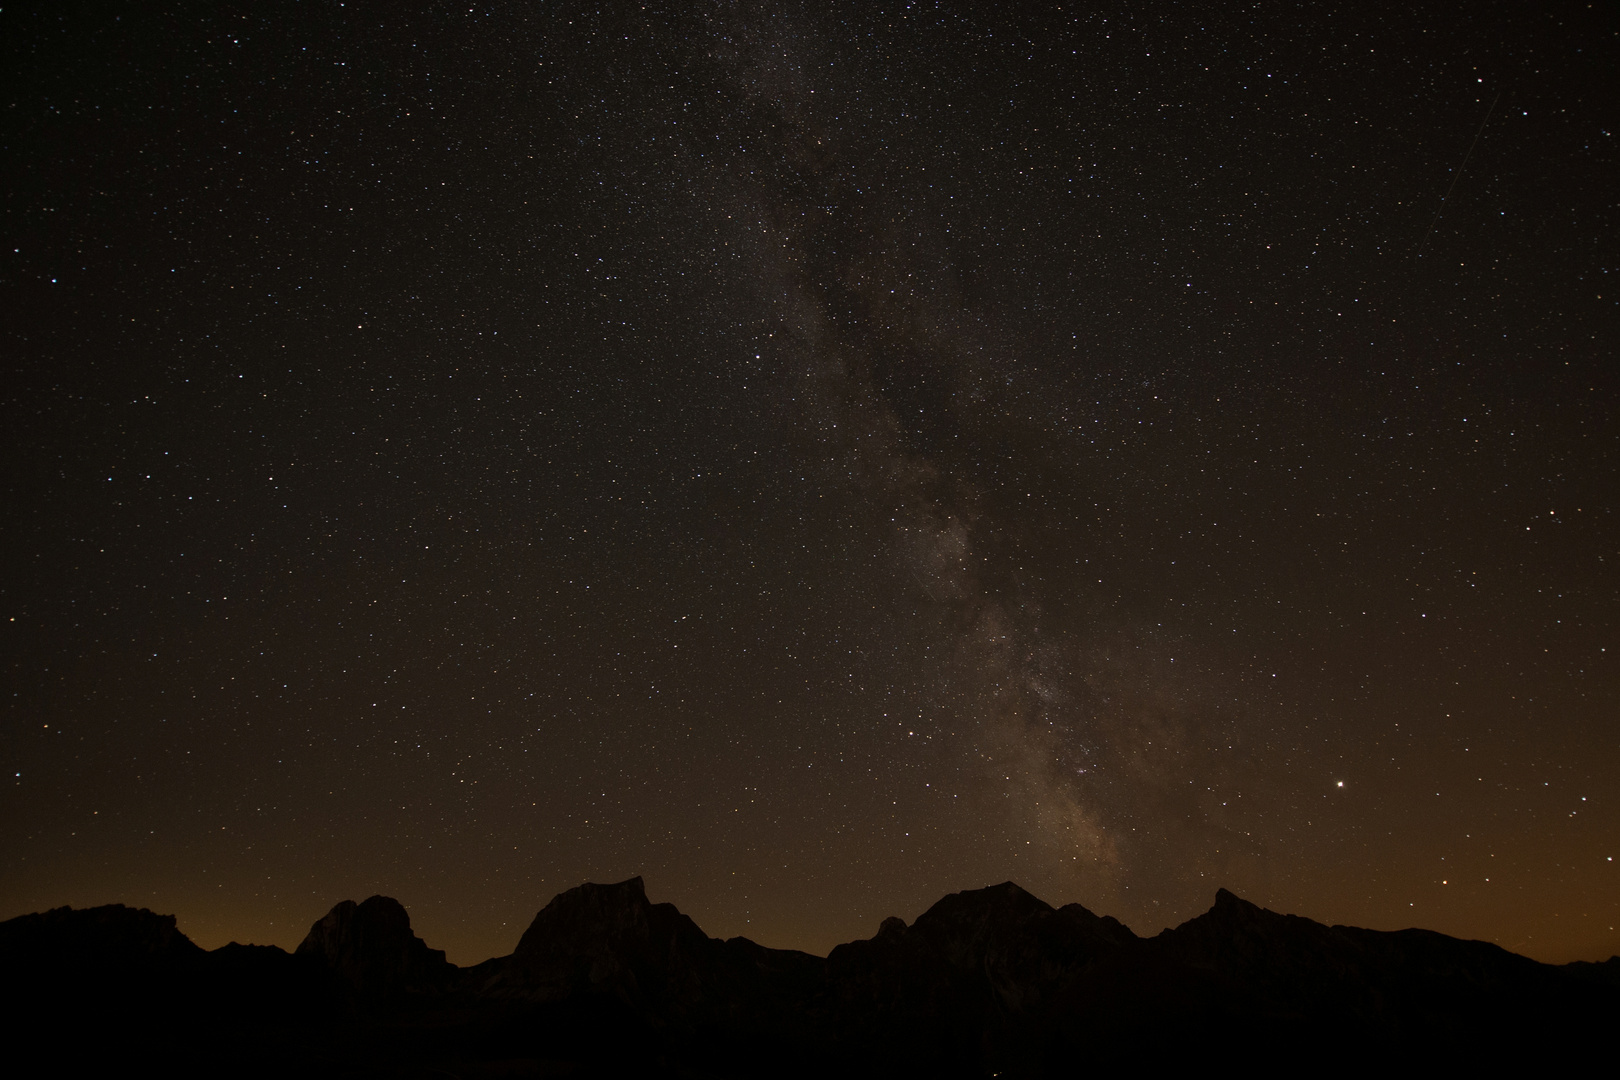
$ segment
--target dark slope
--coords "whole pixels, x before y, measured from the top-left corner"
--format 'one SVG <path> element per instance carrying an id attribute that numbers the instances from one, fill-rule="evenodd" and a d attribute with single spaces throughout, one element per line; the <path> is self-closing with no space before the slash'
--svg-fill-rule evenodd
<path id="1" fill-rule="evenodd" d="M 177 969 L 203 952 L 177 928 L 175 917 L 115 904 L 88 909 L 56 908 L 45 912 L 21 916 L 0 924 L 0 959 L 8 971 L 23 969 L 56 983 L 68 984 L 77 981 L 110 980 Z"/>
<path id="2" fill-rule="evenodd" d="M 946 896 L 910 925 L 891 917 L 871 939 L 841 945 L 825 958 L 709 936 L 672 905 L 651 903 L 639 878 L 612 885 L 587 884 L 560 894 L 539 912 L 511 955 L 459 970 L 414 934 L 403 906 L 386 897 L 339 904 L 314 926 L 295 956 L 274 948 L 232 945 L 206 954 L 178 931 L 172 918 L 126 908 L 62 909 L 0 923 L 0 960 L 7 974 L 7 1045 L 50 1053 L 63 1068 L 161 1063 L 172 1072 L 374 1076 L 439 1075 L 757 1075 L 1070 1076 L 1141 1063 L 1225 1063 L 1331 1071 L 1370 1065 L 1548 1064 L 1600 1052 L 1620 1017 L 1620 960 L 1554 968 L 1485 944 L 1418 930 L 1387 933 L 1318 923 L 1261 909 L 1222 890 L 1209 912 L 1149 939 L 1075 904 L 1055 909 L 1011 883 Z"/>
<path id="3" fill-rule="evenodd" d="M 1484 942 L 1460 940 L 1422 929 L 1385 932 L 1324 924 L 1263 909 L 1222 889 L 1209 912 L 1115 954 L 1067 983 L 1026 1025 L 1044 1045 L 1042 1061 L 1049 1067 L 1079 1055 L 1190 1060 L 1209 1055 L 1232 1060 L 1306 1061 L 1327 1054 L 1322 1065 L 1423 1060 L 1451 1064 L 1578 1060 L 1580 1051 L 1597 1047 L 1598 1033 L 1620 1020 L 1620 992 L 1584 985 L 1566 969 L 1544 965 Z"/>
<path id="4" fill-rule="evenodd" d="M 0 1029 L 7 1060 L 26 1069 L 13 1075 L 77 1074 L 98 1069 L 116 1071 L 136 1062 L 182 1074 L 282 1075 L 326 1058 L 340 1031 L 343 1001 L 324 963 L 271 947 L 231 944 L 206 953 L 176 928 L 176 918 L 118 905 L 76 910 L 65 907 L 0 923 Z"/>

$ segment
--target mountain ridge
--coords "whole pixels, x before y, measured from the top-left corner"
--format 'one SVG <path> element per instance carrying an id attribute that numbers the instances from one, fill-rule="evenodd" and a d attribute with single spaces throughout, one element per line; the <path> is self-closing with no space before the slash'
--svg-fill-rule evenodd
<path id="1" fill-rule="evenodd" d="M 1341 1058 L 1535 1059 L 1596 1043 L 1620 1012 L 1620 958 L 1553 967 L 1484 943 L 1423 930 L 1373 931 L 1272 912 L 1220 889 L 1209 911 L 1148 938 L 1074 903 L 1055 908 L 1011 882 L 946 895 L 910 923 L 886 918 L 872 937 L 839 944 L 825 957 L 709 935 L 672 904 L 652 902 L 638 878 L 565 890 L 540 909 L 509 954 L 461 968 L 414 934 L 405 906 L 386 896 L 341 901 L 317 920 L 296 950 L 232 944 L 207 952 L 186 938 L 174 918 L 120 905 L 35 913 L 0 923 L 0 964 L 12 975 L 0 1014 L 25 1042 L 67 1022 L 105 1034 L 78 1047 L 106 1065 L 158 1058 L 171 1068 L 290 1069 L 316 1075 L 408 1075 L 425 1061 L 461 1075 L 499 1067 L 505 1075 L 618 1075 L 622 1070 L 679 1069 L 693 1075 L 1072 1075 L 1080 1062 L 1230 1058 L 1278 1060 L 1330 1046 Z M 44 1001 L 73 1003 L 66 1013 L 45 1008 Z"/>

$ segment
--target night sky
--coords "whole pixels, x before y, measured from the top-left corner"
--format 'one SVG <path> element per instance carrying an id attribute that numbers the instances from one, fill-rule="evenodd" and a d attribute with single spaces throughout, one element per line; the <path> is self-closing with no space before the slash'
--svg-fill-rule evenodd
<path id="1" fill-rule="evenodd" d="M 1013 879 L 1051 903 L 1078 901 L 1148 934 L 1206 910 L 1220 885 L 1273 909 L 1375 928 L 1428 927 L 1557 961 L 1620 953 L 1620 519 L 1620 218 L 1620 21 L 1611 5 L 1235 5 L 359 3 L 5 4 L 0 14 L 1 635 L 0 914 L 119 901 L 174 914 L 199 944 L 296 942 L 335 901 L 385 892 L 407 904 L 419 934 L 462 964 L 505 953 L 554 892 L 638 874 L 712 934 L 820 952 L 957 890 Z"/>

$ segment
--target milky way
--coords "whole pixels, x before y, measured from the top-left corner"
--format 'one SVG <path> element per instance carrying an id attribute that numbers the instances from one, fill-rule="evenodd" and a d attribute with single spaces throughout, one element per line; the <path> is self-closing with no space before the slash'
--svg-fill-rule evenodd
<path id="1" fill-rule="evenodd" d="M 1013 879 L 1050 902 L 1080 901 L 1148 933 L 1205 909 L 1217 887 L 1328 922 L 1430 927 L 1558 960 L 1619 948 L 1614 633 L 1615 62 L 1612 26 L 1512 8 L 1003 10 L 962 5 L 479 5 L 455 9 L 274 4 L 109 15 L 2 12 L 7 96 L 6 445 L 3 914 L 115 900 L 175 912 L 195 939 L 294 943 L 336 900 L 386 893 L 458 963 L 501 953 L 555 891 L 639 874 L 710 932 L 823 951 L 953 891 Z"/>

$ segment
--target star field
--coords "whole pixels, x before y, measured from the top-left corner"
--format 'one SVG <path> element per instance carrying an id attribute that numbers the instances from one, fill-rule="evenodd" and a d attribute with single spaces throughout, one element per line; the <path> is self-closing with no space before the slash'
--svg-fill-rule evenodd
<path id="1" fill-rule="evenodd" d="M 4 515 L 0 609 L 5 655 L 0 915 L 116 900 L 174 913 L 197 941 L 293 944 L 341 897 L 398 896 L 424 938 L 463 964 L 502 954 L 555 891 L 639 874 L 711 933 L 821 951 L 953 892 L 1011 878 L 1052 903 L 1079 901 L 1146 934 L 1207 909 L 1216 887 L 1330 923 L 1428 927 L 1558 961 L 1620 952 L 1616 622 L 1616 22 L 1597 6 L 1091 8 L 963 5 L 380 5 L 326 2 L 0 10 L 4 81 Z"/>

